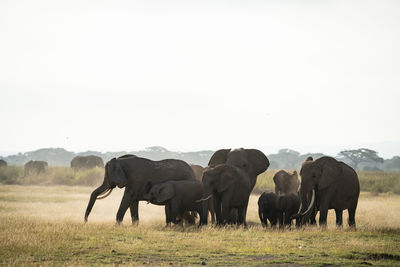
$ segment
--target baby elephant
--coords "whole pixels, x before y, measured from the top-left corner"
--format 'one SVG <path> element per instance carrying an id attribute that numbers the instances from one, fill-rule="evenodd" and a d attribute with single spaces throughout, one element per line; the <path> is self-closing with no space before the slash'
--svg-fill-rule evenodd
<path id="1" fill-rule="evenodd" d="M 290 227 L 292 222 L 292 216 L 298 213 L 300 205 L 300 200 L 298 196 L 294 194 L 290 194 L 288 195 L 279 196 L 278 199 L 277 204 L 277 208 L 279 211 L 279 223 L 281 227 L 284 225 Z"/>
<path id="2" fill-rule="evenodd" d="M 259 210 L 258 210 L 261 223 L 264 227 L 268 227 L 268 220 L 273 228 L 278 223 L 278 219 L 280 216 L 280 212 L 277 207 L 278 199 L 278 195 L 272 192 L 265 192 L 259 197 L 258 204 Z"/>
<path id="3" fill-rule="evenodd" d="M 177 217 L 182 218 L 185 212 L 189 211 L 198 212 L 200 215 L 200 225 L 202 225 L 205 219 L 203 214 L 202 205 L 198 200 L 202 198 L 203 192 L 203 185 L 201 181 L 193 180 L 182 180 L 180 181 L 169 181 L 151 186 L 148 192 L 144 197 L 153 204 L 160 205 L 165 205 L 166 225 L 170 225 L 171 222 L 178 223 Z"/>

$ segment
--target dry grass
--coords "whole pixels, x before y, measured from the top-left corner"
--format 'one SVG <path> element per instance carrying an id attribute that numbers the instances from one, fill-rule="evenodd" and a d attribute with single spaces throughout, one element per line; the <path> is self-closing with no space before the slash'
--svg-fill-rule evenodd
<path id="1" fill-rule="evenodd" d="M 327 231 L 323 231 L 318 228 L 307 228 L 300 230 L 286 231 L 266 230 L 261 227 L 257 215 L 257 203 L 258 195 L 251 196 L 248 212 L 249 229 L 230 227 L 222 228 L 206 227 L 202 228 L 192 227 L 183 228 L 178 227 L 164 228 L 164 212 L 162 207 L 140 203 L 140 226 L 131 226 L 128 211 L 121 227 L 114 227 L 115 217 L 123 191 L 117 189 L 106 199 L 97 201 L 87 224 L 83 224 L 83 217 L 92 187 L 50 186 L 29 186 L 1 185 L 0 192 L 0 264 L 23 265 L 29 264 L 52 265 L 92 265 L 105 264 L 144 265 L 197 265 L 204 261 L 209 265 L 278 265 L 282 264 L 293 265 L 384 265 L 391 266 L 400 264 L 400 195 L 387 194 L 376 196 L 369 193 L 361 193 L 357 217 L 357 231 L 349 231 L 346 225 L 343 230 L 337 230 L 334 226 L 334 212 L 330 211 Z"/>

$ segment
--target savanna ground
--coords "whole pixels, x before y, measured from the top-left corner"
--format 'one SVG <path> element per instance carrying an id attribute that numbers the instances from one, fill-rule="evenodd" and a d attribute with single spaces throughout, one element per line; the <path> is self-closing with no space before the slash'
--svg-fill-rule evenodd
<path id="1" fill-rule="evenodd" d="M 361 266 L 368 265 L 387 266 L 400 265 L 400 196 L 392 193 L 362 192 L 356 217 L 358 230 L 352 231 L 345 225 L 343 229 L 336 229 L 334 211 L 329 211 L 328 230 L 322 230 L 317 227 L 308 227 L 300 230 L 282 231 L 261 228 L 257 213 L 257 194 L 251 196 L 247 218 L 249 228 L 226 227 L 222 228 L 189 226 L 184 228 L 177 226 L 165 228 L 163 207 L 140 202 L 140 226 L 131 226 L 129 210 L 122 225 L 115 227 L 115 217 L 123 191 L 116 189 L 108 198 L 97 201 L 87 223 L 83 223 L 84 212 L 93 186 L 0 185 L 0 264 L 13 265 L 111 265 L 119 264 L 128 265 L 224 265 L 269 265 L 288 266 L 321 265 L 348 265 Z M 259 177 L 258 189 L 271 186 L 270 177 Z M 347 211 L 343 218 L 347 221 Z"/>

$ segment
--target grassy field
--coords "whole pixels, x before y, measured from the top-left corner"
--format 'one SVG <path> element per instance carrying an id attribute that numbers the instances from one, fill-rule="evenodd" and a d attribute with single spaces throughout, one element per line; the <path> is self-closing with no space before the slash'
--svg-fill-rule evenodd
<path id="1" fill-rule="evenodd" d="M 258 195 L 252 195 L 249 204 L 247 229 L 233 227 L 217 228 L 209 226 L 201 228 L 194 226 L 182 228 L 178 226 L 164 228 L 164 208 L 140 202 L 140 226 L 131 226 L 128 212 L 122 225 L 118 227 L 114 226 L 115 216 L 123 190 L 116 190 L 106 199 L 97 201 L 87 224 L 83 223 L 83 217 L 92 187 L 60 186 L 36 186 L 0 185 L 0 264 L 17 265 L 113 265 L 117 264 L 132 265 L 202 265 L 266 265 L 291 266 L 317 265 L 390 266 L 400 265 L 400 196 L 388 193 L 376 195 L 362 192 L 357 213 L 357 231 L 350 231 L 347 226 L 339 230 L 334 227 L 334 212 L 330 210 L 327 230 L 310 227 L 301 230 L 283 231 L 262 228 L 257 217 L 257 203 Z"/>

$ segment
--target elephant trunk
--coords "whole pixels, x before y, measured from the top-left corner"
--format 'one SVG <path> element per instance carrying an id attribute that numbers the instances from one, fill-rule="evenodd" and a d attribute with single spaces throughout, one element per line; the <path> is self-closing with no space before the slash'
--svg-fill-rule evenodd
<path id="1" fill-rule="evenodd" d="M 110 190 L 106 196 L 108 196 L 110 192 L 111 194 L 112 188 L 111 191 L 107 183 L 104 182 L 104 183 L 93 191 L 90 198 L 85 214 L 84 220 L 87 222 L 88 217 L 97 198 L 100 195 L 108 190 Z M 104 198 L 105 197 L 104 195 L 100 198 Z"/>

